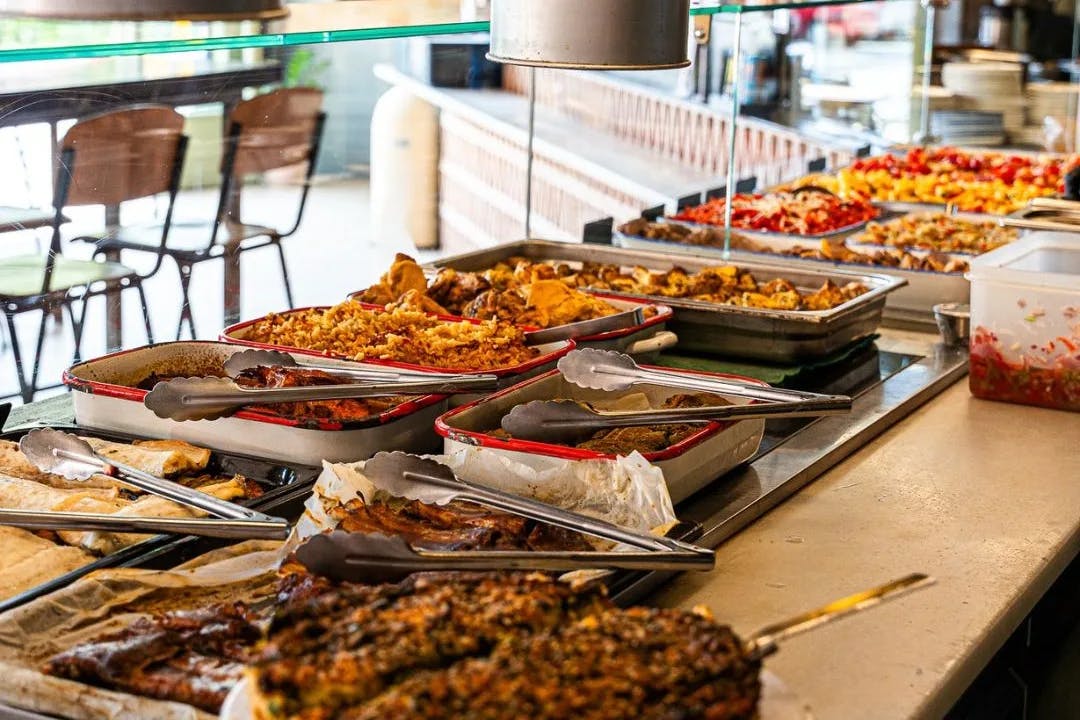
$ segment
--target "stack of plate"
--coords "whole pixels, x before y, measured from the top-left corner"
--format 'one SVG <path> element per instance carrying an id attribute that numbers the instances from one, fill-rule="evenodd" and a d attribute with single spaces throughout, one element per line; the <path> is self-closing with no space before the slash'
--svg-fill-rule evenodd
<path id="1" fill-rule="evenodd" d="M 1032 125 L 1041 124 L 1045 117 L 1054 117 L 1065 127 L 1067 119 L 1076 118 L 1078 99 L 1080 95 L 1080 85 L 1062 82 L 1030 83 L 1026 91 L 1029 119 Z"/>
<path id="2" fill-rule="evenodd" d="M 930 128 L 932 136 L 947 144 L 970 145 L 999 145 L 1005 143 L 1006 133 L 1002 113 L 973 111 L 934 111 L 930 117 Z"/>
<path id="3" fill-rule="evenodd" d="M 942 71 L 942 81 L 945 88 L 965 98 L 965 105 L 974 110 L 1001 114 L 1006 132 L 1020 132 L 1025 123 L 1025 99 L 1022 86 L 1023 66 L 1018 64 L 989 62 L 978 63 L 950 62 L 944 64 Z"/>

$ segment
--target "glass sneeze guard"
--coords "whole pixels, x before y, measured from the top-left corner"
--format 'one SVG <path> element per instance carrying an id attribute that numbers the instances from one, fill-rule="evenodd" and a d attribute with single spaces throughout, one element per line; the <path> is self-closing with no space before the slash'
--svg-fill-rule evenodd
<path id="1" fill-rule="evenodd" d="M 351 41 L 484 32 L 490 28 L 487 19 L 463 16 L 460 0 L 344 0 L 335 2 L 289 3 L 287 17 L 275 20 L 186 21 L 116 21 L 48 20 L 20 17 L 4 17 L 0 23 L 0 62 L 136 55 L 190 51 L 307 45 Z M 696 0 L 691 9 L 691 15 L 765 12 L 779 9 L 854 4 L 875 0 L 753 0 L 742 3 L 731 3 L 714 0 Z"/>

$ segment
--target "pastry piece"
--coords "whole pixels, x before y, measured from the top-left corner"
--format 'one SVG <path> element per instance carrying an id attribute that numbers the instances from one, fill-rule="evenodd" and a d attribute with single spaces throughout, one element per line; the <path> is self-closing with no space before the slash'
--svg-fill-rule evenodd
<path id="1" fill-rule="evenodd" d="M 0 547 L 4 548 L 0 556 L 0 599 L 5 600 L 61 575 L 88 564 L 95 559 L 92 555 L 79 548 L 63 546 L 23 529 L 0 526 Z"/>
<path id="2" fill-rule="evenodd" d="M 200 472 L 205 469 L 210 459 L 210 451 L 179 440 L 137 441 L 133 443 L 119 443 L 88 437 L 83 439 L 89 443 L 96 453 L 107 459 L 111 459 L 159 477 L 171 477 L 179 474 Z"/>

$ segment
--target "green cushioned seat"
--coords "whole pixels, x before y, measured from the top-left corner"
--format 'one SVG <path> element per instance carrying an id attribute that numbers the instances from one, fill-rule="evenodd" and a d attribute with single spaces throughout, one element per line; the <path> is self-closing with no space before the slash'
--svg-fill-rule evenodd
<path id="1" fill-rule="evenodd" d="M 55 292 L 88 285 L 97 282 L 136 277 L 136 272 L 129 267 L 116 263 L 71 259 L 61 256 L 57 256 L 55 262 L 49 290 Z M 41 293 L 46 260 L 44 256 L 34 255 L 0 258 L 0 296 L 10 298 L 32 297 Z"/>

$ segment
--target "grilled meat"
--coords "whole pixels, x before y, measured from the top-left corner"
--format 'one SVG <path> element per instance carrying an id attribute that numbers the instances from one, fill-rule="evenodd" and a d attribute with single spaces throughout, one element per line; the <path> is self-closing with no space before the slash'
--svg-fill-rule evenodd
<path id="1" fill-rule="evenodd" d="M 430 505 L 415 501 L 392 505 L 379 502 L 367 504 L 354 499 L 344 506 L 330 510 L 330 515 L 339 521 L 339 528 L 351 532 L 378 533 L 401 536 L 411 545 L 417 548 L 431 550 L 501 549 L 556 550 L 587 550 L 592 549 L 580 534 L 523 517 L 489 509 L 472 503 L 455 501 L 443 506 Z"/>
<path id="2" fill-rule="evenodd" d="M 354 422 L 376 416 L 395 406 L 406 402 L 407 398 L 398 396 L 285 403 L 256 406 L 261 411 L 266 411 L 285 417 L 302 420 L 325 420 L 339 422 Z M 251 388 L 278 388 L 323 386 L 349 383 L 347 379 L 318 370 L 261 366 L 244 370 L 235 380 L 239 386 Z"/>
<path id="3" fill-rule="evenodd" d="M 610 609 L 547 632 L 508 638 L 486 658 L 465 660 L 444 669 L 417 673 L 370 702 L 338 714 L 342 720 L 434 720 L 466 717 L 487 720 L 574 718 L 578 720 L 678 719 L 740 720 L 754 717 L 760 692 L 759 663 L 747 657 L 738 638 L 728 629 L 696 614 L 679 611 L 636 608 L 628 610 Z"/>
<path id="4" fill-rule="evenodd" d="M 446 573 L 414 576 L 399 584 L 370 587 L 348 586 L 282 611 L 273 623 L 261 658 L 253 664 L 258 687 L 273 717 L 321 720 L 336 717 L 341 710 L 366 702 L 417 671 L 444 668 L 463 658 L 487 656 L 498 644 L 523 635 L 543 633 L 610 607 L 599 589 L 591 586 L 574 587 L 537 574 Z"/>
<path id="5" fill-rule="evenodd" d="M 45 673 L 102 687 L 187 703 L 211 712 L 217 711 L 231 687 L 241 677 L 244 665 L 252 659 L 254 644 L 261 636 L 258 617 L 243 603 L 232 603 L 138 619 L 124 630 L 89 641 L 50 658 L 43 669 Z"/>

